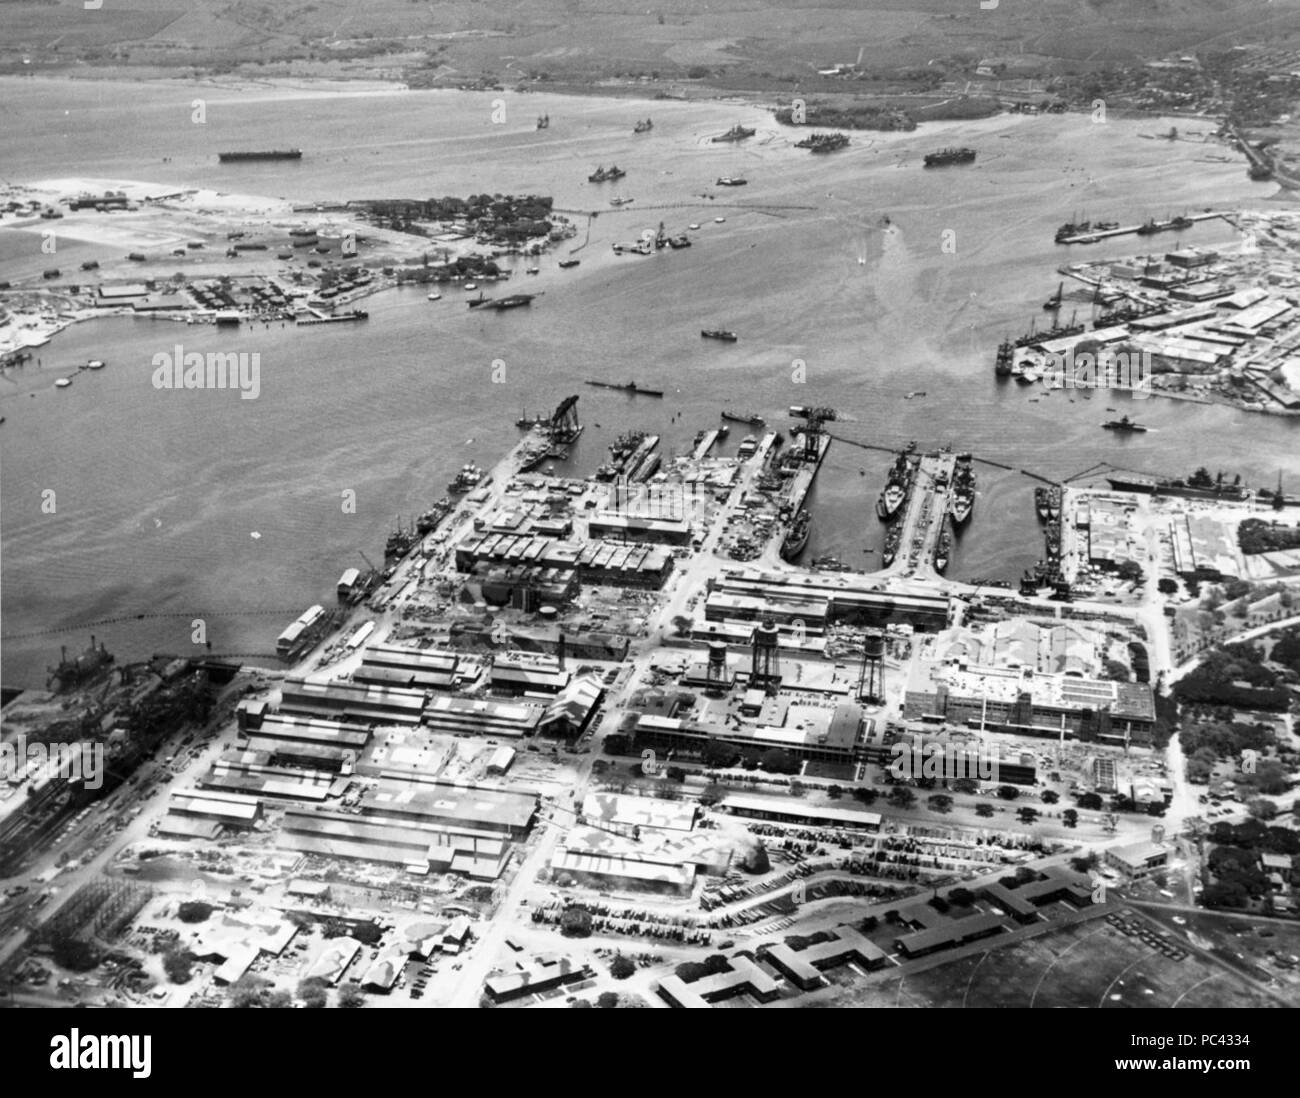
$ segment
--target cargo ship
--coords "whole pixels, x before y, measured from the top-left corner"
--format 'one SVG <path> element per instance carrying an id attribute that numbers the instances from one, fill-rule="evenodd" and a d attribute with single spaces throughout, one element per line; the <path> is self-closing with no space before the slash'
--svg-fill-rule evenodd
<path id="1" fill-rule="evenodd" d="M 642 387 L 633 381 L 621 384 L 592 380 L 586 380 L 587 385 L 615 391 L 626 392 L 635 395 L 642 395 L 660 398 L 664 397 L 664 391 Z"/>
<path id="2" fill-rule="evenodd" d="M 755 413 L 750 412 L 742 413 L 738 413 L 728 410 L 723 410 L 720 414 L 722 419 L 728 421 L 758 427 L 765 425 L 765 419 Z"/>
<path id="3" fill-rule="evenodd" d="M 816 154 L 835 151 L 848 145 L 850 140 L 848 136 L 840 133 L 815 133 L 795 144 L 796 148 L 807 149 Z"/>
<path id="4" fill-rule="evenodd" d="M 961 163 L 969 163 L 975 161 L 977 154 L 975 150 L 967 147 L 959 148 L 946 148 L 937 152 L 926 154 L 924 158 L 924 167 L 929 168 Z"/>
<path id="5" fill-rule="evenodd" d="M 1223 473 L 1214 478 L 1202 467 L 1186 479 L 1161 478 L 1139 474 L 1118 474 L 1105 477 L 1111 487 L 1117 490 L 1149 494 L 1156 494 L 1198 499 L 1219 499 L 1240 502 L 1249 498 L 1251 491 L 1241 485 L 1239 474 L 1230 485 L 1223 482 Z"/>
<path id="6" fill-rule="evenodd" d="M 1014 342 L 1010 340 L 1004 340 L 999 344 L 995 361 L 995 375 L 1000 376 L 1009 376 L 1014 372 L 1013 359 L 1016 348 Z"/>
<path id="7" fill-rule="evenodd" d="M 1102 424 L 1103 429 L 1125 433 L 1137 433 L 1146 432 L 1150 429 L 1145 425 L 1132 420 L 1127 415 L 1123 415 L 1119 420 L 1111 420 Z"/>
<path id="8" fill-rule="evenodd" d="M 945 573 L 948 566 L 952 544 L 952 536 L 946 521 L 935 549 L 933 564 L 935 571 L 941 574 Z"/>
<path id="9" fill-rule="evenodd" d="M 1038 520 L 1041 522 L 1046 522 L 1049 516 L 1048 503 L 1048 488 L 1041 486 L 1037 486 L 1034 490 L 1035 508 Z"/>
<path id="10" fill-rule="evenodd" d="M 712 330 L 706 329 L 701 331 L 702 337 L 728 342 L 736 342 L 738 338 L 735 332 L 724 330 Z"/>
<path id="11" fill-rule="evenodd" d="M 712 137 L 711 141 L 715 143 L 734 142 L 746 139 L 755 135 L 756 129 L 737 124 L 723 134 Z"/>
<path id="12" fill-rule="evenodd" d="M 781 544 L 780 551 L 781 558 L 788 562 L 794 561 L 804 550 L 808 542 L 811 522 L 811 517 L 808 511 L 800 510 L 793 521 Z"/>
<path id="13" fill-rule="evenodd" d="M 303 154 L 300 149 L 289 149 L 287 150 L 253 151 L 231 151 L 218 153 L 219 162 L 259 161 L 264 160 L 296 160 L 301 159 Z"/>
<path id="14" fill-rule="evenodd" d="M 594 172 L 588 176 L 588 181 L 597 183 L 616 180 L 624 177 L 627 173 L 615 165 L 611 165 L 611 167 L 607 169 L 600 165 Z"/>
<path id="15" fill-rule="evenodd" d="M 972 455 L 967 452 L 957 454 L 952 483 L 953 489 L 951 508 L 952 521 L 957 527 L 967 522 L 972 515 L 975 498 L 975 479 L 972 466 Z"/>

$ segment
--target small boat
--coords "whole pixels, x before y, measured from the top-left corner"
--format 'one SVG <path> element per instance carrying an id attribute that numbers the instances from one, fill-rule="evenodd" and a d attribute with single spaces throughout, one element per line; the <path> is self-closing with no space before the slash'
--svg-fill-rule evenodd
<path id="1" fill-rule="evenodd" d="M 723 330 L 707 330 L 701 330 L 702 337 L 729 342 L 737 342 L 738 336 L 734 332 Z"/>
<path id="2" fill-rule="evenodd" d="M 432 292 L 427 295 L 427 299 L 430 301 L 435 301 L 440 300 L 442 295 L 437 292 Z"/>
<path id="3" fill-rule="evenodd" d="M 478 289 L 477 283 L 472 282 L 468 282 L 464 284 L 464 289 L 467 291 L 472 291 Z"/>
<path id="4" fill-rule="evenodd" d="M 722 216 L 714 217 L 714 223 L 724 223 L 726 220 L 726 218 Z"/>
<path id="5" fill-rule="evenodd" d="M 691 230 L 699 230 L 701 227 L 700 223 L 691 223 L 687 226 Z"/>
<path id="6" fill-rule="evenodd" d="M 577 259 L 561 260 L 557 265 L 562 269 L 569 269 L 578 266 L 581 261 Z"/>
<path id="7" fill-rule="evenodd" d="M 904 399 L 909 400 L 920 397 L 926 397 L 926 391 L 913 391 L 908 393 L 907 393 Z"/>
<path id="8" fill-rule="evenodd" d="M 60 378 L 55 381 L 55 386 L 59 388 L 66 388 L 71 386 L 72 382 L 70 378 Z"/>
<path id="9" fill-rule="evenodd" d="M 87 362 L 87 369 L 96 370 L 104 368 L 105 364 L 103 360 L 92 359 Z"/>
<path id="10" fill-rule="evenodd" d="M 531 266 L 526 269 L 526 274 L 535 275 L 539 273 L 540 270 L 541 269 L 535 266 Z"/>
<path id="11" fill-rule="evenodd" d="M 1108 421 L 1102 424 L 1103 429 L 1120 432 L 1146 432 L 1150 429 L 1147 426 L 1130 419 L 1127 415 L 1123 415 L 1119 420 Z"/>
<path id="12" fill-rule="evenodd" d="M 726 176 L 717 178 L 715 186 L 735 187 L 747 185 L 747 180 L 742 177 L 735 177 Z"/>

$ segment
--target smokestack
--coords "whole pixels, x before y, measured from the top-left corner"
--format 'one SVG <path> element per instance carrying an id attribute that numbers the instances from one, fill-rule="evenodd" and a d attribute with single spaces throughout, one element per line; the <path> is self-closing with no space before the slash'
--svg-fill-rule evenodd
<path id="1" fill-rule="evenodd" d="M 565 636 L 562 630 L 558 634 L 557 653 L 558 667 L 561 671 L 565 670 Z"/>

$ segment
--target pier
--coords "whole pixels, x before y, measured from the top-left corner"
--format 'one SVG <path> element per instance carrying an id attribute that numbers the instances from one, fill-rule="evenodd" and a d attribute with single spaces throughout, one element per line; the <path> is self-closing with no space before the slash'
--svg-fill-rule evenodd
<path id="1" fill-rule="evenodd" d="M 897 574 L 929 577 L 933 575 L 933 555 L 949 511 L 949 494 L 956 458 L 950 450 L 923 454 L 912 481 L 902 516 L 896 522 L 903 524 L 898 555 L 887 571 Z"/>
<path id="2" fill-rule="evenodd" d="M 1104 239 L 1129 235 L 1155 235 L 1160 232 L 1177 231 L 1171 221 L 1156 222 L 1156 233 L 1145 234 L 1139 233 L 1142 226 L 1138 225 L 1118 228 L 1113 230 L 1091 231 L 1063 238 L 1057 242 L 1065 245 L 1098 242 Z M 1219 212 L 1207 212 L 1186 216 L 1187 221 L 1198 222 L 1220 218 L 1233 223 L 1227 214 Z"/>

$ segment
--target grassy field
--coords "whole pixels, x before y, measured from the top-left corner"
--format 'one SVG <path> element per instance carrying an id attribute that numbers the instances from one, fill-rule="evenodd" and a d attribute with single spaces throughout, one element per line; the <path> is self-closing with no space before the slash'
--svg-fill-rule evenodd
<path id="1" fill-rule="evenodd" d="M 903 1007 L 1168 1008 L 1278 1006 L 1278 1002 L 1231 974 L 1191 953 L 1181 961 L 1172 961 L 1137 939 L 1128 937 L 1102 919 L 1000 949 L 989 950 L 921 973 L 866 984 L 843 968 L 832 974 L 836 989 L 807 997 L 803 1005 L 823 1007 L 847 1006 L 881 1008 Z"/>
<path id="2" fill-rule="evenodd" d="M 950 76 L 971 72 L 982 58 L 1053 72 L 1265 39 L 1282 44 L 1300 31 L 1300 8 L 1264 0 L 1107 0 L 1004 3 L 991 10 L 937 0 L 719 0 L 708 7 L 677 0 L 650 5 L 624 0 L 533 0 L 484 4 L 458 0 L 372 0 L 364 5 L 340 0 L 279 4 L 256 0 L 134 0 L 127 8 L 110 1 L 89 12 L 80 0 L 0 0 L 0 68 L 9 71 L 81 63 L 128 68 L 177 68 L 279 75 L 400 78 L 423 83 L 458 83 L 489 76 L 511 86 L 529 78 L 584 84 L 631 78 L 712 82 L 721 87 L 776 88 L 798 81 L 819 87 L 816 69 L 856 62 L 869 74 L 897 74 L 938 65 Z M 834 82 L 858 90 L 856 80 Z"/>

